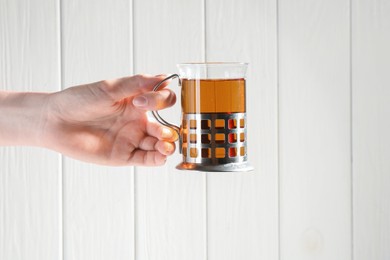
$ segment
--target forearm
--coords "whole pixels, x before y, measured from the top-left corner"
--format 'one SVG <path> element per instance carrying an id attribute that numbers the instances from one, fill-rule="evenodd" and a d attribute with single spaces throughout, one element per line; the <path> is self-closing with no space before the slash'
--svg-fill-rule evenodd
<path id="1" fill-rule="evenodd" d="M 48 98 L 49 94 L 43 93 L 3 92 L 5 91 L 0 91 L 0 146 L 11 145 L 45 146 L 44 141 L 43 130 L 48 121 L 47 114 Z"/>

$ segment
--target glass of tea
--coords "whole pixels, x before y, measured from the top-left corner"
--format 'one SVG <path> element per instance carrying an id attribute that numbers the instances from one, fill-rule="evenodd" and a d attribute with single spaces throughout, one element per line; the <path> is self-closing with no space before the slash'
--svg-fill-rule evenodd
<path id="1" fill-rule="evenodd" d="M 152 112 L 157 121 L 166 126 L 173 128 L 179 134 L 179 150 L 183 157 L 183 161 L 176 167 L 181 170 L 189 170 L 223 172 L 240 172 L 253 170 L 252 166 L 248 163 L 247 146 L 246 87 L 245 77 L 248 64 L 237 62 L 210 62 L 206 63 L 183 63 L 177 65 L 180 74 L 173 74 L 162 81 L 154 87 L 154 91 L 158 91 L 164 82 L 177 77 L 181 88 L 181 99 L 182 117 L 180 126 L 169 123 L 162 118 L 156 110 Z"/>

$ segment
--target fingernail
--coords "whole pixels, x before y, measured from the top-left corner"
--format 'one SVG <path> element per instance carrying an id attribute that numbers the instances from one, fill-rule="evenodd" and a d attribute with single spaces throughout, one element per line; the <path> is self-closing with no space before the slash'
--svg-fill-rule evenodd
<path id="1" fill-rule="evenodd" d="M 134 98 L 133 101 L 133 105 L 136 106 L 140 107 L 145 106 L 149 103 L 148 102 L 147 99 L 143 96 L 138 96 Z"/>
<path id="2" fill-rule="evenodd" d="M 163 128 L 162 133 L 162 138 L 168 138 L 166 139 L 171 138 L 173 137 L 173 134 L 171 130 L 166 128 Z"/>

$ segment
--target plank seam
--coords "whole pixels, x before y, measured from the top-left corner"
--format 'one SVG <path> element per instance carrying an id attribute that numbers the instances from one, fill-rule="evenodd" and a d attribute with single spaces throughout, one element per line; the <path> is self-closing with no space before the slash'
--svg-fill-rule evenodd
<path id="1" fill-rule="evenodd" d="M 65 209 L 64 196 L 65 198 L 64 175 L 65 171 L 64 156 L 61 154 L 59 154 L 59 203 L 60 201 L 59 210 L 59 222 L 60 226 L 59 231 L 60 232 L 59 237 L 59 259 L 64 260 L 65 258 L 65 215 Z M 64 65 L 63 61 L 64 57 L 63 42 L 63 17 L 62 13 L 63 9 L 63 0 L 58 0 L 57 5 L 58 5 L 57 9 L 58 19 L 58 35 L 59 53 L 58 51 L 59 59 L 59 90 L 61 91 L 64 87 Z"/>
<path id="2" fill-rule="evenodd" d="M 136 208 L 137 202 L 137 195 L 136 197 L 137 192 L 136 177 L 137 167 L 133 166 L 132 165 L 133 179 L 133 250 L 134 248 L 133 256 L 133 260 L 137 259 L 137 225 L 138 221 L 137 220 L 137 206 Z M 134 0 L 130 0 L 129 6 L 130 8 L 129 12 L 131 16 L 129 20 L 130 35 L 131 39 L 130 42 L 132 43 L 130 52 L 131 56 L 130 58 L 132 67 L 131 70 L 131 74 L 134 75 L 135 71 L 135 43 L 134 39 L 135 25 L 135 12 L 134 14 L 135 7 L 134 9 L 135 2 Z"/>
<path id="3" fill-rule="evenodd" d="M 276 96 L 277 100 L 276 101 L 277 127 L 276 125 L 277 133 L 277 175 L 278 197 L 277 199 L 278 203 L 278 240 L 278 244 L 277 259 L 281 260 L 281 212 L 281 200 L 280 202 L 281 194 L 281 188 L 280 175 L 281 177 L 280 168 L 280 120 L 280 81 L 279 77 L 280 73 L 280 41 L 279 43 L 280 38 L 279 25 L 280 27 L 279 20 L 279 0 L 276 0 L 276 89 L 277 93 Z"/>
<path id="4" fill-rule="evenodd" d="M 352 0 L 349 0 L 349 58 L 350 66 L 349 70 L 350 76 L 349 74 L 350 94 L 350 157 L 351 161 L 350 162 L 351 166 L 350 173 L 350 181 L 351 185 L 350 189 L 351 203 L 351 209 L 350 207 L 351 215 L 351 252 L 351 259 L 354 260 L 354 218 L 353 214 L 354 210 L 354 200 L 353 193 L 354 195 L 353 183 L 354 185 L 353 178 L 353 70 L 352 72 L 353 66 L 353 59 L 352 54 L 353 56 L 352 33 Z"/>
<path id="5" fill-rule="evenodd" d="M 137 259 L 137 231 L 138 222 L 137 213 L 137 184 L 136 180 L 137 171 L 137 167 L 133 167 L 133 234 L 134 248 L 133 259 Z M 131 25 L 129 26 L 131 31 L 131 40 L 132 44 L 130 53 L 131 53 L 132 66 L 132 70 L 131 72 L 134 76 L 135 70 L 135 63 L 136 65 L 135 58 L 135 44 L 134 40 L 135 24 L 135 12 L 134 14 L 135 6 L 135 1 L 130 0 L 131 12 L 130 11 L 131 15 L 130 21 L 131 19 Z"/>
<path id="6" fill-rule="evenodd" d="M 208 240 L 209 242 L 208 236 L 209 228 L 208 230 L 209 222 L 208 224 L 209 219 L 208 200 L 208 183 L 207 172 L 205 172 L 204 175 L 204 221 L 205 225 L 204 230 L 204 247 L 205 260 L 209 260 L 209 249 Z M 203 14 L 202 12 L 203 18 L 203 29 L 203 58 L 204 62 L 207 62 L 207 12 L 206 8 L 207 2 L 207 0 L 203 0 L 202 5 L 203 3 Z"/>

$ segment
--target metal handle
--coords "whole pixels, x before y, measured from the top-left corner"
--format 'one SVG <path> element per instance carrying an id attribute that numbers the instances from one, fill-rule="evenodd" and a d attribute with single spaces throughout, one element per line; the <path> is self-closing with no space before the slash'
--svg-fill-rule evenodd
<path id="1" fill-rule="evenodd" d="M 158 112 L 159 111 L 152 111 L 152 114 L 159 123 L 165 126 L 169 127 L 173 129 L 174 129 L 177 133 L 180 138 L 180 127 L 176 125 L 170 123 L 163 119 Z M 158 91 L 162 84 L 167 81 L 175 78 L 179 78 L 178 79 L 179 86 L 181 86 L 181 82 L 180 78 L 178 74 L 173 74 L 171 75 L 160 82 L 158 84 L 154 86 L 153 91 Z"/>

